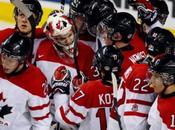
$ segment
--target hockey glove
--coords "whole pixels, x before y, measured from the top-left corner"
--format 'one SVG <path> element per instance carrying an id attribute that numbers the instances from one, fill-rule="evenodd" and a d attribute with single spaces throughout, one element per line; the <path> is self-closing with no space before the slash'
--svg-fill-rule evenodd
<path id="1" fill-rule="evenodd" d="M 71 75 L 69 70 L 67 70 L 65 66 L 61 66 L 56 69 L 52 78 L 51 81 L 52 94 L 54 94 L 58 92 L 62 94 L 66 94 L 69 95 L 70 91 L 70 85 L 71 79 Z"/>
<path id="2" fill-rule="evenodd" d="M 76 92 L 83 83 L 87 82 L 88 78 L 87 80 L 87 77 L 81 72 L 80 71 L 81 77 L 75 76 L 72 81 L 74 92 Z"/>

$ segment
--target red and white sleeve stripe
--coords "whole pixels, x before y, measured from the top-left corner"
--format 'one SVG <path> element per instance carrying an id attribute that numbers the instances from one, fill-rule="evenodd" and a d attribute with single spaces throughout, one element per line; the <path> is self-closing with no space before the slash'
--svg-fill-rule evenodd
<path id="1" fill-rule="evenodd" d="M 33 118 L 32 120 L 33 126 L 36 126 L 36 130 L 48 130 L 50 127 L 51 122 L 52 118 L 51 120 L 50 109 L 50 102 L 48 97 L 42 98 L 44 97 L 34 96 L 29 100 L 28 104 L 29 106 L 29 110 L 32 118 Z M 34 130 L 34 128 L 32 129 Z"/>

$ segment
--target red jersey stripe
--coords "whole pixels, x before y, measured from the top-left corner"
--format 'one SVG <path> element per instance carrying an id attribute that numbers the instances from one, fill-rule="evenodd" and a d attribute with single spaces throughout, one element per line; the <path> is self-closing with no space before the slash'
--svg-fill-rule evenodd
<path id="1" fill-rule="evenodd" d="M 152 102 L 145 101 L 136 99 L 129 99 L 125 102 L 128 103 L 134 103 L 148 106 L 152 106 Z"/>
<path id="2" fill-rule="evenodd" d="M 144 117 L 148 117 L 148 114 L 146 114 L 138 112 L 125 112 L 124 115 L 127 116 L 133 116 Z"/>
<path id="3" fill-rule="evenodd" d="M 40 106 L 30 107 L 28 108 L 33 111 L 36 110 L 40 110 L 46 108 L 44 107 L 49 107 L 50 103 L 50 101 L 46 104 L 44 104 Z"/>
<path id="4" fill-rule="evenodd" d="M 76 123 L 71 121 L 66 117 L 66 112 L 65 114 L 64 109 L 61 105 L 60 110 L 60 111 L 62 118 L 67 124 L 76 125 Z"/>
<path id="5" fill-rule="evenodd" d="M 35 120 L 40 121 L 38 120 L 43 120 L 47 118 L 49 118 L 50 112 L 48 113 L 44 116 L 40 117 L 34 117 Z"/>
<path id="6" fill-rule="evenodd" d="M 80 113 L 75 110 L 74 109 L 74 108 L 69 105 L 69 108 L 72 113 L 76 116 L 79 117 L 83 120 L 86 118 Z"/>

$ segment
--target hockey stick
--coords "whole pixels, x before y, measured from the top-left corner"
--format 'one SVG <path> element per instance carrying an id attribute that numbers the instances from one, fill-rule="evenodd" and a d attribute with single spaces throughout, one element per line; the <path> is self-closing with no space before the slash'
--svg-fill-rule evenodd
<path id="1" fill-rule="evenodd" d="M 27 18 L 29 20 L 33 30 L 33 28 L 34 28 L 36 24 L 35 25 L 35 21 L 33 15 L 33 14 L 26 6 L 26 5 L 19 0 L 10 0 L 13 5 L 19 9 L 20 9 L 20 10 Z"/>
<path id="2" fill-rule="evenodd" d="M 19 8 L 21 12 L 22 11 L 25 16 L 26 16 L 29 20 L 32 15 L 32 12 L 26 7 L 24 3 L 23 3 L 19 0 L 10 0 L 11 3 L 15 5 L 14 6 L 18 8 L 18 10 Z"/>
<path id="3" fill-rule="evenodd" d="M 83 22 L 79 29 L 77 29 L 77 32 L 75 36 L 74 43 L 74 50 L 73 54 L 74 62 L 77 74 L 78 78 L 81 78 L 80 70 L 78 62 L 77 55 L 78 47 L 77 49 L 78 45 L 79 35 L 81 30 L 83 26 Z"/>
<path id="4" fill-rule="evenodd" d="M 118 106 L 117 99 L 117 95 L 118 83 L 115 75 L 112 71 L 111 73 L 112 81 L 113 86 L 113 90 L 114 104 L 115 109 L 116 107 L 117 119 L 118 123 L 120 128 L 120 130 L 122 130 L 122 124 L 121 126 L 120 116 L 118 112 Z"/>
<path id="5" fill-rule="evenodd" d="M 60 11 L 64 14 L 64 10 L 65 6 L 64 8 L 65 4 L 65 0 L 61 0 L 60 5 L 61 3 L 60 7 Z"/>
<path id="6" fill-rule="evenodd" d="M 32 30 L 32 34 L 31 38 L 33 41 L 33 43 L 31 45 L 30 55 L 29 60 L 31 58 L 32 60 L 33 54 L 32 56 L 33 49 L 34 39 L 35 31 L 35 27 L 36 25 L 35 20 L 33 16 L 33 14 L 27 7 L 24 3 L 19 0 L 10 0 L 11 3 L 16 7 L 26 16 L 29 21 L 31 25 Z"/>

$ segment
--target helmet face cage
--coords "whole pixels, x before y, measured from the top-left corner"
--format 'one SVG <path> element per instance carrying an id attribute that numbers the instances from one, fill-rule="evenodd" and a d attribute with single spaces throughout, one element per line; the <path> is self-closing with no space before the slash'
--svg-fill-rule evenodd
<path id="1" fill-rule="evenodd" d="M 34 16 L 35 20 L 35 24 L 38 25 L 42 17 L 43 13 L 42 7 L 41 6 L 38 0 L 22 0 L 22 1 L 26 6 L 29 10 L 35 14 L 36 18 Z M 20 10 L 16 7 L 15 6 L 14 11 L 15 16 L 17 16 L 18 15 Z"/>

